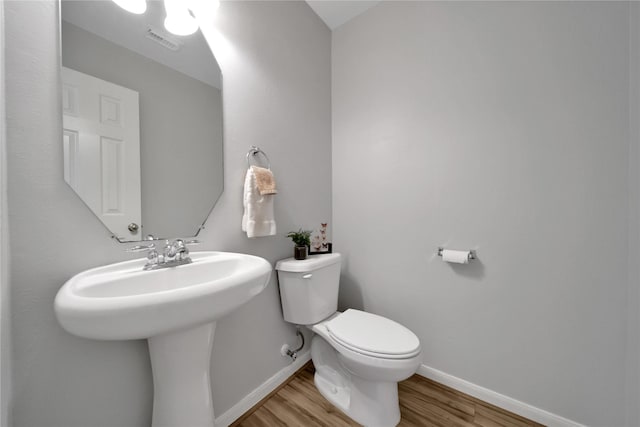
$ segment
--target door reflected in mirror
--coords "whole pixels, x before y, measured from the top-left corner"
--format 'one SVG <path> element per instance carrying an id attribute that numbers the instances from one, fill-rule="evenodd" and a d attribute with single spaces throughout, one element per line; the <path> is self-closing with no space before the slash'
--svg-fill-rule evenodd
<path id="1" fill-rule="evenodd" d="M 111 1 L 65 1 L 61 2 L 62 24 L 62 77 L 64 179 L 118 240 L 122 242 L 143 240 L 146 235 L 164 238 L 197 236 L 210 212 L 223 191 L 222 80 L 220 69 L 200 31 L 185 37 L 174 36 L 163 29 L 164 11 L 163 2 L 148 2 L 148 9 L 144 15 L 129 14 Z"/>

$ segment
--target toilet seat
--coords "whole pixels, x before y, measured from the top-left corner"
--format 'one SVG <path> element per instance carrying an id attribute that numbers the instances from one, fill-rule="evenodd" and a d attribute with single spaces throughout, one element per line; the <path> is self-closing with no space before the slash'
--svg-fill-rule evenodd
<path id="1" fill-rule="evenodd" d="M 407 328 L 387 318 L 370 313 L 352 309 L 348 309 L 343 313 L 334 317 L 325 324 L 329 335 L 336 343 L 352 351 L 376 358 L 393 359 L 410 359 L 420 353 L 421 349 L 418 337 Z"/>

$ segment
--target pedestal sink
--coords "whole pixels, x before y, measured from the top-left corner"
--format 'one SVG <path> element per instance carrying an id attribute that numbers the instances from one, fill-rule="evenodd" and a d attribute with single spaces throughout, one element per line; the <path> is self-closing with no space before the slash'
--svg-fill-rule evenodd
<path id="1" fill-rule="evenodd" d="M 192 263 L 179 266 L 143 272 L 146 259 L 133 260 L 91 269 L 78 274 L 65 283 L 56 296 L 55 309 L 59 322 L 68 332 L 81 337 L 100 340 L 148 339 L 154 383 L 153 427 L 212 427 L 214 423 L 209 367 L 216 320 L 232 311 L 262 291 L 268 283 L 273 268 L 267 261 L 259 257 L 242 254 L 219 252 L 191 252 Z"/>

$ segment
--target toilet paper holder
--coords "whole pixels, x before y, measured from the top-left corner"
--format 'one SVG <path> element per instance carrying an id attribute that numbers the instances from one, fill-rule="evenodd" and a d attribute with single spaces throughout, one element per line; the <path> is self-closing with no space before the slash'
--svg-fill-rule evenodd
<path id="1" fill-rule="evenodd" d="M 476 251 L 474 250 L 468 250 L 469 254 L 468 255 L 468 260 L 471 261 L 477 259 Z M 442 247 L 438 247 L 437 255 L 441 257 L 442 257 L 444 248 Z"/>

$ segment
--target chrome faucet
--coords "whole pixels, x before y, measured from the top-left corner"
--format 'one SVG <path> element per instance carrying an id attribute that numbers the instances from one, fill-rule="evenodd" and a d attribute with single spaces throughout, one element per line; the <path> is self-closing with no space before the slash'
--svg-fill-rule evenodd
<path id="1" fill-rule="evenodd" d="M 175 241 L 165 246 L 164 251 L 164 255 L 165 259 L 178 259 L 189 258 L 189 251 L 182 239 L 176 239 Z"/>
<path id="2" fill-rule="evenodd" d="M 159 254 L 154 243 L 146 245 L 140 245 L 127 249 L 127 252 L 135 252 L 148 251 L 147 256 L 147 262 L 142 270 L 153 270 L 177 266 L 191 263 L 192 261 L 189 255 L 189 251 L 187 245 L 200 243 L 196 240 L 186 242 L 181 239 L 176 239 L 172 242 L 166 239 L 163 254 Z"/>

